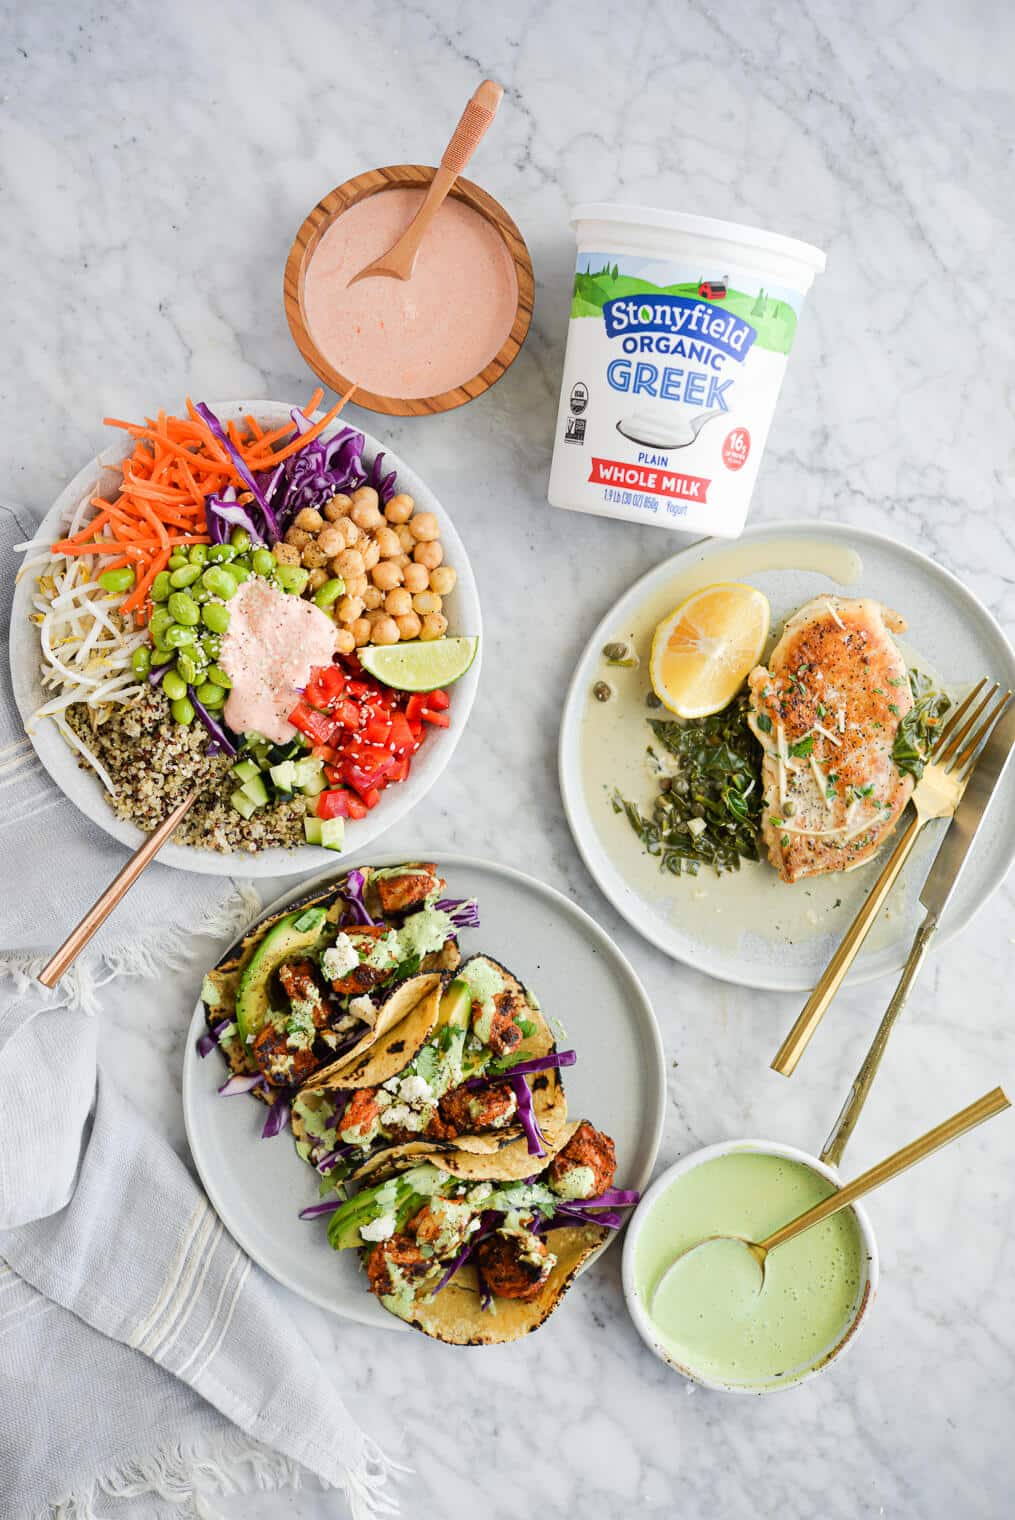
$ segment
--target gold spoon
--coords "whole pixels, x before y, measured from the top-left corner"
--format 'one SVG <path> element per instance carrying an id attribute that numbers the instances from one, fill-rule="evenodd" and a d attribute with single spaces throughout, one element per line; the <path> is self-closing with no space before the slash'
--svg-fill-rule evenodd
<path id="1" fill-rule="evenodd" d="M 503 95 L 503 87 L 491 80 L 484 80 L 468 102 L 444 154 L 423 202 L 409 226 L 386 252 L 359 271 L 349 282 L 350 286 L 363 278 L 385 276 L 405 281 L 410 279 L 421 242 L 435 216 L 458 178 L 464 171 L 494 117 Z"/>
<path id="2" fill-rule="evenodd" d="M 771 1234 L 763 1242 L 754 1242 L 737 1235 L 714 1235 L 687 1248 L 668 1267 L 654 1292 L 658 1294 L 664 1282 L 691 1254 L 720 1242 L 736 1242 L 745 1246 L 760 1270 L 758 1292 L 763 1286 L 768 1253 L 828 1218 L 924 1159 L 937 1150 L 1011 1105 L 1001 1087 L 996 1088 L 924 1135 L 871 1168 Z"/>

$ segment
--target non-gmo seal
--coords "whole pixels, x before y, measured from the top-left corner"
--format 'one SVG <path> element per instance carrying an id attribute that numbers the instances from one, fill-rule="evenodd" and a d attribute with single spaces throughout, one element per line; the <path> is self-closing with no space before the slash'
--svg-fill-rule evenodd
<path id="1" fill-rule="evenodd" d="M 572 388 L 570 394 L 570 411 L 576 416 L 580 415 L 587 407 L 589 396 L 588 387 L 582 382 L 577 382 Z"/>

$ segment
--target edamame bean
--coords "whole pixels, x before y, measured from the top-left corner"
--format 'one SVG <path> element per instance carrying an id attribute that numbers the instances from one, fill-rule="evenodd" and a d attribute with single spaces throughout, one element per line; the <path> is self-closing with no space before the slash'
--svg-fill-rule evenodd
<path id="1" fill-rule="evenodd" d="M 163 570 L 156 575 L 150 588 L 150 596 L 153 602 L 160 603 L 166 602 L 172 590 L 169 571 Z"/>
<path id="2" fill-rule="evenodd" d="M 229 626 L 230 616 L 228 609 L 220 602 L 209 602 L 201 610 L 201 619 L 205 627 L 217 634 L 223 634 Z"/>
<path id="3" fill-rule="evenodd" d="M 198 679 L 198 667 L 190 652 L 182 651 L 177 655 L 176 668 L 180 676 L 186 684 L 191 685 Z"/>
<path id="4" fill-rule="evenodd" d="M 208 551 L 207 562 L 211 564 L 222 564 L 230 560 L 233 556 L 233 552 L 230 545 L 218 544 L 210 547 Z"/>
<path id="5" fill-rule="evenodd" d="M 188 563 L 186 553 L 180 550 L 175 550 L 168 561 L 170 571 L 178 569 L 184 566 Z"/>
<path id="6" fill-rule="evenodd" d="M 345 591 L 345 581 L 340 577 L 335 577 L 328 580 L 318 588 L 314 595 L 314 601 L 317 606 L 323 609 L 332 605 Z"/>
<path id="7" fill-rule="evenodd" d="M 149 627 L 153 640 L 158 642 L 174 621 L 167 608 L 159 606 L 155 608 L 151 616 Z"/>
<path id="8" fill-rule="evenodd" d="M 171 702 L 171 712 L 175 721 L 184 725 L 189 725 L 194 719 L 195 711 L 191 701 L 184 696 Z"/>
<path id="9" fill-rule="evenodd" d="M 236 560 L 229 567 L 229 572 L 234 578 L 237 584 L 239 584 L 249 579 L 251 575 L 251 571 Z"/>
<path id="10" fill-rule="evenodd" d="M 195 626 L 200 620 L 200 610 L 193 598 L 185 591 L 177 591 L 171 595 L 167 604 L 168 611 L 176 623 L 191 627 Z"/>
<path id="11" fill-rule="evenodd" d="M 201 566 L 186 563 L 172 572 L 170 576 L 170 584 L 175 589 L 182 589 L 194 583 L 202 575 Z"/>
<path id="12" fill-rule="evenodd" d="M 235 594 L 237 587 L 237 580 L 232 571 L 222 566 L 215 565 L 205 569 L 201 577 L 202 583 L 211 594 L 227 601 Z"/>
<path id="13" fill-rule="evenodd" d="M 147 676 L 151 667 L 151 652 L 148 645 L 140 645 L 132 653 L 132 667 L 136 675 L 143 678 Z"/>
<path id="14" fill-rule="evenodd" d="M 222 687 L 209 681 L 202 684 L 197 690 L 197 698 L 205 707 L 214 708 L 222 706 L 226 699 L 226 692 Z"/>
<path id="15" fill-rule="evenodd" d="M 189 550 L 189 559 L 190 563 L 203 567 L 207 558 L 208 546 L 201 544 L 193 544 Z"/>
<path id="16" fill-rule="evenodd" d="M 133 587 L 135 580 L 135 572 L 129 565 L 105 571 L 99 575 L 98 580 L 103 589 L 112 594 L 125 593 Z"/>
<path id="17" fill-rule="evenodd" d="M 197 634 L 194 627 L 186 626 L 174 622 L 166 631 L 163 640 L 167 647 L 177 649 L 195 643 L 197 639 Z"/>
<path id="18" fill-rule="evenodd" d="M 217 661 L 221 651 L 221 638 L 213 633 L 201 633 L 200 646 L 205 661 Z"/>
<path id="19" fill-rule="evenodd" d="M 176 701 L 187 696 L 187 683 L 177 670 L 169 670 L 165 675 L 162 682 L 163 690 L 170 701 Z"/>
<path id="20" fill-rule="evenodd" d="M 270 551 L 264 548 L 256 548 L 251 557 L 251 563 L 253 571 L 256 575 L 265 578 L 271 576 L 276 562 Z"/>
<path id="21" fill-rule="evenodd" d="M 226 690 L 231 689 L 232 683 L 230 678 L 224 670 L 217 664 L 212 663 L 208 668 L 207 673 L 207 680 L 217 685 Z"/>
<path id="22" fill-rule="evenodd" d="M 196 582 L 193 586 L 189 588 L 189 593 L 197 604 L 203 605 L 210 600 L 211 594 L 200 582 Z"/>
<path id="23" fill-rule="evenodd" d="M 250 554 L 239 555 L 230 563 L 230 570 L 234 575 L 238 567 L 250 571 L 252 563 Z"/>
<path id="24" fill-rule="evenodd" d="M 276 572 L 276 579 L 284 591 L 290 594 L 299 595 L 304 589 L 309 578 L 309 570 L 300 566 L 286 565 L 278 565 Z"/>
<path id="25" fill-rule="evenodd" d="M 249 534 L 241 527 L 235 527 L 232 532 L 230 538 L 230 544 L 238 554 L 243 554 L 250 548 L 251 542 Z"/>

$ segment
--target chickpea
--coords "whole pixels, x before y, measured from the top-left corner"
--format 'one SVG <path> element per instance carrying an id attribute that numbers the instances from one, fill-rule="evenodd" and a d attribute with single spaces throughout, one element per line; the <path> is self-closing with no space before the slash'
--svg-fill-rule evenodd
<path id="1" fill-rule="evenodd" d="M 338 555 L 335 562 L 339 572 L 348 582 L 349 578 L 365 574 L 365 567 L 362 554 L 356 549 L 347 548 Z"/>
<path id="2" fill-rule="evenodd" d="M 411 593 L 404 588 L 397 588 L 389 591 L 384 600 L 384 605 L 387 612 L 394 617 L 404 616 L 413 610 L 413 599 Z"/>
<path id="3" fill-rule="evenodd" d="M 400 631 L 394 619 L 388 616 L 379 619 L 373 624 L 372 633 L 372 639 L 375 644 L 388 645 L 398 643 L 400 636 Z"/>
<path id="4" fill-rule="evenodd" d="M 350 654 L 356 646 L 355 639 L 351 630 L 345 628 L 337 629 L 336 636 L 336 649 L 339 654 Z"/>
<path id="5" fill-rule="evenodd" d="M 402 550 L 405 553 L 411 554 L 416 546 L 416 542 L 407 523 L 403 523 L 398 526 L 396 530 Z"/>
<path id="6" fill-rule="evenodd" d="M 315 534 L 321 530 L 324 525 L 324 520 L 322 516 L 316 509 L 308 507 L 301 510 L 297 515 L 294 521 L 296 527 Z"/>
<path id="7" fill-rule="evenodd" d="M 442 605 L 441 598 L 434 592 L 427 590 L 414 595 L 412 599 L 413 609 L 422 616 L 440 612 Z"/>
<path id="8" fill-rule="evenodd" d="M 361 617 L 364 610 L 364 605 L 361 597 L 346 594 L 339 601 L 337 605 L 337 620 L 346 624 L 355 624 Z"/>
<path id="9" fill-rule="evenodd" d="M 386 559 L 396 557 L 401 551 L 401 546 L 397 533 L 391 528 L 383 525 L 375 530 L 375 537 L 381 557 Z"/>
<path id="10" fill-rule="evenodd" d="M 278 542 L 273 547 L 272 552 L 278 564 L 293 565 L 298 566 L 300 561 L 300 553 L 299 549 L 287 543 Z"/>
<path id="11" fill-rule="evenodd" d="M 360 531 L 349 517 L 345 517 L 337 525 L 343 536 L 344 542 L 346 547 L 354 547 L 359 543 L 361 536 Z"/>
<path id="12" fill-rule="evenodd" d="M 317 541 L 311 541 L 302 550 L 302 562 L 305 567 L 312 568 L 321 568 L 327 563 L 328 557 Z"/>
<path id="13" fill-rule="evenodd" d="M 401 493 L 392 497 L 384 509 L 384 515 L 388 522 L 394 524 L 405 524 L 412 515 L 415 506 L 413 498 L 406 494 Z"/>
<path id="14" fill-rule="evenodd" d="M 372 570 L 377 564 L 380 558 L 380 550 L 375 540 L 370 539 L 361 547 L 365 568 L 368 571 Z"/>
<path id="15" fill-rule="evenodd" d="M 439 611 L 427 615 L 423 618 L 419 636 L 421 640 L 427 641 L 443 637 L 448 627 L 448 621 Z"/>
<path id="16" fill-rule="evenodd" d="M 365 531 L 373 531 L 383 523 L 383 516 L 377 506 L 364 502 L 354 502 L 349 515 L 352 521 L 360 528 Z"/>
<path id="17" fill-rule="evenodd" d="M 379 504 L 379 495 L 375 488 L 364 485 L 355 490 L 352 497 L 353 505 L 359 505 L 364 504 L 376 508 Z"/>
<path id="18" fill-rule="evenodd" d="M 356 647 L 361 647 L 371 641 L 372 626 L 366 618 L 361 618 L 355 621 L 351 628 Z"/>
<path id="19" fill-rule="evenodd" d="M 346 516 L 352 503 L 351 498 L 347 495 L 340 493 L 335 495 L 329 503 L 323 508 L 323 515 L 328 521 L 334 523 Z"/>
<path id="20" fill-rule="evenodd" d="M 369 612 L 381 608 L 385 600 L 383 591 L 375 585 L 368 585 L 363 595 L 364 608 Z"/>
<path id="21" fill-rule="evenodd" d="M 404 570 L 408 565 L 412 563 L 411 557 L 408 553 L 400 552 L 397 556 L 393 557 L 393 562 Z"/>
<path id="22" fill-rule="evenodd" d="M 439 538 L 440 531 L 435 514 L 427 512 L 415 514 L 409 522 L 410 530 L 417 541 L 433 541 Z"/>
<path id="23" fill-rule="evenodd" d="M 443 562 L 443 547 L 438 541 L 426 541 L 418 543 L 412 556 L 416 562 L 423 565 L 429 570 L 433 570 Z"/>
<path id="24" fill-rule="evenodd" d="M 374 584 L 384 592 L 388 592 L 400 584 L 403 578 L 403 571 L 390 560 L 382 560 L 372 569 L 371 574 Z"/>
<path id="25" fill-rule="evenodd" d="M 346 590 L 348 594 L 362 598 L 369 585 L 367 577 L 364 573 L 363 575 L 357 575 L 346 578 Z"/>
<path id="26" fill-rule="evenodd" d="M 284 536 L 286 543 L 301 550 L 307 543 L 311 542 L 311 536 L 309 532 L 294 525 L 288 529 Z"/>
<path id="27" fill-rule="evenodd" d="M 383 607 L 365 612 L 365 616 L 372 629 L 379 620 L 383 619 L 388 616 Z"/>
<path id="28" fill-rule="evenodd" d="M 404 569 L 404 583 L 407 589 L 414 594 L 428 589 L 430 572 L 422 565 L 411 561 Z"/>
<path id="29" fill-rule="evenodd" d="M 317 544 L 329 559 L 339 554 L 346 547 L 344 533 L 337 526 L 328 526 L 318 535 Z"/>
<path id="30" fill-rule="evenodd" d="M 418 638 L 421 630 L 421 620 L 413 611 L 396 618 L 401 640 L 412 640 Z"/>
<path id="31" fill-rule="evenodd" d="M 329 578 L 327 570 L 320 567 L 313 567 L 311 571 L 306 588 L 311 592 L 318 590 L 321 586 L 325 584 Z"/>
<path id="32" fill-rule="evenodd" d="M 451 567 L 442 565 L 430 572 L 429 585 L 431 590 L 442 596 L 448 595 L 454 588 L 457 578 L 456 571 Z"/>

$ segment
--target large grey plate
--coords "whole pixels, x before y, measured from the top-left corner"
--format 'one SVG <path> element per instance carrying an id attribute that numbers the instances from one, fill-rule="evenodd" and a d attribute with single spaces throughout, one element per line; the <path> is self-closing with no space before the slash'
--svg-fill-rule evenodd
<path id="1" fill-rule="evenodd" d="M 605 848 L 593 800 L 585 793 L 580 762 L 581 726 L 588 690 L 600 672 L 602 642 L 615 636 L 643 603 L 687 570 L 731 553 L 731 544 L 707 539 L 660 564 L 632 586 L 599 623 L 580 658 L 566 700 L 560 733 L 559 772 L 563 801 L 576 844 L 590 872 L 614 907 L 643 935 L 672 957 L 723 980 L 763 989 L 798 990 L 811 989 L 840 937 L 828 933 L 790 943 L 786 938 L 744 933 L 735 948 L 688 929 L 664 902 L 648 900 Z M 915 549 L 874 532 L 815 523 L 782 523 L 749 529 L 736 546 L 794 544 L 810 539 L 856 552 L 863 562 L 860 580 L 841 589 L 844 595 L 873 597 L 901 611 L 909 623 L 904 642 L 927 658 L 947 685 L 962 688 L 984 675 L 1015 689 L 1015 651 L 987 609 L 955 576 Z M 939 942 L 958 934 L 1001 883 L 1015 856 L 1015 767 L 1009 767 L 991 804 L 988 824 L 982 829 L 938 936 Z M 862 952 L 848 978 L 858 983 L 900 970 L 915 928 L 919 891 L 941 834 L 941 825 L 932 825 L 919 843 L 891 902 L 892 916 L 877 945 Z M 768 569 L 729 576 L 719 569 L 715 579 L 747 579 L 766 593 L 771 604 L 773 629 L 799 605 L 835 585 L 827 576 L 814 570 Z M 855 874 L 873 881 L 878 863 Z M 798 893 L 803 883 L 785 890 Z"/>
<path id="2" fill-rule="evenodd" d="M 29 621 L 34 577 L 29 573 L 22 576 L 15 589 L 10 628 L 10 660 L 13 690 L 26 730 L 44 767 L 63 792 L 93 821 L 133 851 L 145 837 L 133 824 L 120 820 L 109 805 L 103 785 L 91 770 L 83 769 L 53 723 L 45 718 L 28 728 L 31 715 L 45 699 L 41 684 L 38 628 Z M 435 729 L 416 757 L 407 781 L 386 790 L 377 806 L 364 820 L 352 821 L 346 830 L 349 850 L 361 850 L 403 818 L 432 787 L 448 763 L 464 731 L 479 684 L 483 641 L 471 668 L 454 687 L 450 729 Z M 400 490 L 410 493 L 421 507 L 437 516 L 449 562 L 457 571 L 458 581 L 445 606 L 451 632 L 481 636 L 481 615 L 475 578 L 462 541 L 446 511 L 424 481 L 381 442 L 367 433 L 365 453 L 370 462 L 383 449 L 388 467 L 398 470 Z M 318 847 L 272 848 L 253 854 L 232 854 L 168 844 L 159 853 L 159 863 L 204 874 L 271 878 L 321 870 L 325 858 Z M 90 490 L 113 484 L 113 468 L 134 445 L 125 434 L 125 442 L 113 445 L 88 464 L 69 482 L 39 526 L 37 539 L 57 540 L 65 514 Z M 290 405 L 273 401 L 211 402 L 212 410 L 225 421 L 251 414 L 268 429 L 289 421 Z M 344 419 L 337 419 L 325 436 L 344 425 Z"/>
<path id="3" fill-rule="evenodd" d="M 477 899 L 482 925 L 461 935 L 463 955 L 485 950 L 510 968 L 538 995 L 548 1018 L 562 1020 L 566 1033 L 560 1044 L 578 1050 L 579 1061 L 564 1074 L 571 1116 L 587 1116 L 615 1139 L 618 1158 L 617 1186 L 643 1189 L 651 1173 L 661 1139 L 665 1100 L 664 1055 L 652 1007 L 632 967 L 592 919 L 560 893 L 509 867 L 463 856 L 444 855 L 437 860 L 450 895 Z M 195 1046 L 205 1024 L 200 1003 L 191 1023 L 184 1060 L 182 1093 L 187 1135 L 198 1171 L 211 1202 L 229 1231 L 246 1252 L 280 1282 L 312 1301 L 345 1316 L 388 1330 L 403 1327 L 370 1296 L 355 1251 L 335 1252 L 326 1243 L 326 1221 L 300 1222 L 298 1212 L 319 1196 L 312 1170 L 297 1158 L 289 1133 L 262 1142 L 263 1106 L 245 1097 L 219 1098 L 217 1090 L 226 1073 L 217 1052 L 201 1060 Z M 336 874 L 331 872 L 287 893 L 266 913 L 307 894 Z M 407 853 L 369 857 L 369 864 L 386 865 L 420 857 Z"/>

